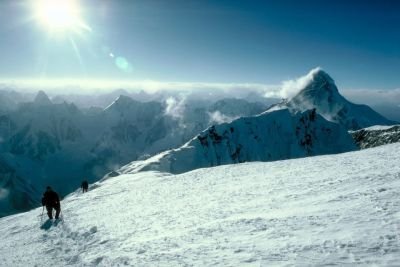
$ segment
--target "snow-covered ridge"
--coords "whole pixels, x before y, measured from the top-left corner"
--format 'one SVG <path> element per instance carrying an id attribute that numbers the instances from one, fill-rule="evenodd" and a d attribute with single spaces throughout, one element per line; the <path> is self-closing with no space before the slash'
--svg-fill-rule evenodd
<path id="1" fill-rule="evenodd" d="M 349 130 L 355 130 L 375 125 L 391 125 L 396 123 L 387 119 L 366 105 L 360 105 L 352 103 L 343 97 L 336 86 L 334 81 L 326 72 L 321 69 L 315 69 L 303 78 L 303 82 L 298 82 L 304 87 L 298 90 L 297 94 L 283 102 L 272 107 L 270 111 L 284 108 L 288 108 L 293 111 L 303 111 L 315 108 L 318 113 L 328 120 L 342 124 Z"/>
<path id="2" fill-rule="evenodd" d="M 173 173 L 180 173 L 200 168 L 229 164 L 256 161 L 270 161 L 326 154 L 342 153 L 356 149 L 352 139 L 344 127 L 338 124 L 327 121 L 313 110 L 292 114 L 287 108 L 277 111 L 264 113 L 258 116 L 241 118 L 230 123 L 226 123 L 210 127 L 180 148 L 168 151 L 142 162 L 133 162 L 121 168 L 118 172 L 123 173 L 151 170 L 155 170 Z"/>
<path id="3" fill-rule="evenodd" d="M 92 190 L 85 194 L 76 192 L 61 202 L 63 222 L 48 225 L 41 217 L 42 208 L 0 219 L 0 266 L 24 267 L 29 266 L 259 266 L 327 266 L 331 265 L 350 266 L 397 266 L 400 259 L 399 252 L 400 199 L 398 195 L 400 188 L 400 144 L 392 144 L 362 151 L 264 163 L 259 162 L 222 166 L 197 170 L 179 175 L 162 174 L 157 172 L 145 172 L 115 177 L 94 185 Z"/>
<path id="4" fill-rule="evenodd" d="M 396 125 L 394 126 L 376 126 L 363 129 L 356 131 L 351 132 L 353 138 L 357 144 L 361 149 L 369 148 L 383 145 L 393 143 L 400 142 L 400 125 Z"/>
<path id="5" fill-rule="evenodd" d="M 375 125 L 373 126 L 362 129 L 365 130 L 371 131 L 382 130 L 387 130 L 397 125 L 388 125 L 390 126 L 384 125 Z"/>

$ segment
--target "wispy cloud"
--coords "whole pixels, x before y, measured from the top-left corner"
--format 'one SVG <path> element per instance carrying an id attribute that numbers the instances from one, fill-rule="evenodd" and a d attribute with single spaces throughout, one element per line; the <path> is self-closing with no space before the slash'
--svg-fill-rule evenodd
<path id="1" fill-rule="evenodd" d="M 227 123 L 232 121 L 238 118 L 239 117 L 234 117 L 228 116 L 224 114 L 217 110 L 218 111 L 210 112 L 208 113 L 210 117 L 210 122 L 211 124 L 216 123 L 216 124 Z"/>
<path id="2" fill-rule="evenodd" d="M 284 81 L 279 85 L 250 83 L 211 83 L 189 82 L 167 82 L 146 80 L 144 81 L 123 81 L 101 80 L 76 80 L 66 79 L 44 80 L 0 80 L 0 89 L 13 89 L 17 91 L 31 92 L 35 92 L 39 89 L 43 89 L 52 94 L 56 94 L 60 92 L 64 94 L 99 94 L 109 92 L 117 89 L 122 88 L 128 91 L 136 91 L 143 90 L 149 93 L 167 92 L 171 91 L 176 93 L 172 95 L 179 95 L 182 93 L 189 97 L 215 98 L 218 96 L 241 98 L 245 98 L 249 93 L 255 93 L 261 97 L 272 98 L 290 98 L 296 94 L 309 83 L 312 81 L 314 73 L 320 70 L 319 67 L 312 70 L 304 76 L 295 79 Z M 354 102 L 368 104 L 370 105 L 387 103 L 400 105 L 400 89 L 385 90 L 373 89 L 347 89 L 339 88 L 339 90 L 345 97 Z M 167 112 L 177 111 L 177 109 L 172 107 L 174 101 L 169 100 L 171 109 Z M 175 97 L 175 102 L 181 102 L 182 99 Z"/>
<path id="3" fill-rule="evenodd" d="M 184 114 L 185 110 L 185 106 L 186 98 L 184 97 L 178 99 L 174 97 L 168 97 L 165 102 L 166 104 L 165 115 L 171 116 L 172 118 L 177 119 L 183 119 Z"/>
<path id="4" fill-rule="evenodd" d="M 241 92 L 245 91 L 255 91 L 264 93 L 269 90 L 278 87 L 275 85 L 271 85 L 252 83 L 212 83 L 190 82 L 168 82 L 147 80 L 139 81 L 122 81 L 104 80 L 64 79 L 29 80 L 28 78 L 24 80 L 0 80 L 0 88 L 4 88 L 29 91 L 36 91 L 40 88 L 50 92 L 62 91 L 64 93 L 94 93 L 98 92 L 102 93 L 120 88 L 124 88 L 126 90 L 143 90 L 149 93 L 154 92 L 171 90 L 172 91 L 208 91 L 212 90 L 229 91 Z"/>
<path id="5" fill-rule="evenodd" d="M 283 81 L 281 85 L 277 88 L 274 89 L 272 88 L 265 93 L 264 96 L 267 97 L 285 98 L 286 99 L 290 98 L 294 96 L 300 91 L 313 81 L 314 76 L 316 72 L 320 71 L 322 69 L 319 67 L 313 69 L 306 75 L 295 79 Z"/>
<path id="6" fill-rule="evenodd" d="M 321 70 L 321 69 L 322 68 L 319 67 L 312 69 L 308 74 L 297 79 L 293 80 L 284 81 L 282 84 L 282 87 L 280 91 L 280 95 L 284 98 L 290 98 L 297 94 L 299 91 L 303 89 L 309 84 L 313 81 L 315 73 Z"/>

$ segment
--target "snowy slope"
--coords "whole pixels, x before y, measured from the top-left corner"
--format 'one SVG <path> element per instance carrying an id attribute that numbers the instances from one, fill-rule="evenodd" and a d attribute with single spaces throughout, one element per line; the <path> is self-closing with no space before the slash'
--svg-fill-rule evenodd
<path id="1" fill-rule="evenodd" d="M 75 193 L 66 198 L 62 203 L 64 221 L 48 227 L 40 217 L 41 208 L 0 219 L 0 266 L 217 266 L 315 266 L 328 265 L 351 266 L 397 266 L 400 261 L 400 199 L 398 195 L 400 188 L 400 143 L 348 153 L 265 163 L 249 163 L 214 167 L 176 175 L 148 172 L 118 176 L 96 184 L 88 194 Z"/>
<path id="2" fill-rule="evenodd" d="M 87 111 L 79 109 L 76 105 L 63 102 L 57 104 L 52 102 L 44 91 L 39 91 L 32 102 L 20 103 L 15 108 L 7 107 L 3 114 L 0 106 L 0 160 L 7 168 L 0 170 L 0 192 L 8 192 L 0 200 L 0 216 L 28 210 L 39 203 L 38 195 L 31 195 L 31 192 L 40 191 L 47 185 L 51 185 L 64 196 L 79 187 L 82 180 L 97 181 L 107 173 L 139 158 L 145 158 L 168 149 L 179 147 L 212 124 L 209 112 L 213 111 L 235 117 L 254 115 L 264 110 L 263 105 L 242 100 L 228 99 L 208 103 L 204 101 L 186 103 L 184 107 L 175 108 L 182 114 L 166 114 L 166 103 L 152 101 L 143 103 L 122 95 L 118 96 L 107 108 Z M 13 94 L 0 91 L 0 104 L 2 99 L 7 102 Z M 122 90 L 114 93 L 124 93 Z"/>
<path id="3" fill-rule="evenodd" d="M 388 120 L 368 106 L 355 104 L 350 102 L 341 95 L 338 90 L 333 79 L 325 72 L 319 68 L 313 70 L 307 75 L 299 79 L 302 86 L 297 94 L 283 102 L 272 107 L 271 110 L 275 110 L 283 108 L 288 108 L 294 111 L 302 111 L 315 108 L 317 112 L 322 115 L 325 119 L 342 124 L 349 130 L 355 130 L 375 125 L 388 125 L 395 124 L 395 122 Z"/>
<path id="4" fill-rule="evenodd" d="M 357 149 L 346 129 L 338 124 L 327 121 L 314 111 L 292 114 L 287 108 L 275 111 L 266 112 L 258 116 L 241 118 L 229 123 L 220 124 L 209 128 L 178 149 L 167 151 L 141 162 L 133 162 L 121 168 L 118 172 L 123 173 L 129 173 L 141 170 L 155 170 L 176 173 L 181 173 L 199 168 L 216 166 L 220 165 L 256 161 L 269 161 L 310 156 L 325 154 L 341 153 Z"/>
<path id="5" fill-rule="evenodd" d="M 350 132 L 353 138 L 357 144 L 361 149 L 374 147 L 391 143 L 400 142 L 400 124 L 395 126 L 376 126 L 370 127 L 356 131 Z"/>

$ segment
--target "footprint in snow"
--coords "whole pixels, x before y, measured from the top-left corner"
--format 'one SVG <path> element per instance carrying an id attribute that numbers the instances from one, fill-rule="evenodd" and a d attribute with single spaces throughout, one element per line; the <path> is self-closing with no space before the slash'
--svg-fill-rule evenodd
<path id="1" fill-rule="evenodd" d="M 53 224 L 52 220 L 48 219 L 50 220 L 46 220 L 40 227 L 40 229 L 45 230 L 49 230 Z"/>
<path id="2" fill-rule="evenodd" d="M 146 251 L 147 250 L 141 249 L 139 250 L 138 250 L 137 254 L 144 254 Z"/>

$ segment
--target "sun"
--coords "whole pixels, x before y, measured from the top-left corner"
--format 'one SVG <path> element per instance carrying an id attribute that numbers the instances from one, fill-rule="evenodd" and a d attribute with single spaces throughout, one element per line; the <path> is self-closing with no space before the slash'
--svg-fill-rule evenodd
<path id="1" fill-rule="evenodd" d="M 88 30 L 89 28 L 83 21 L 80 16 L 81 12 L 77 0 L 35 0 L 34 8 L 35 10 L 35 17 L 40 23 L 43 26 L 52 32 L 79 31 L 84 29 Z"/>

